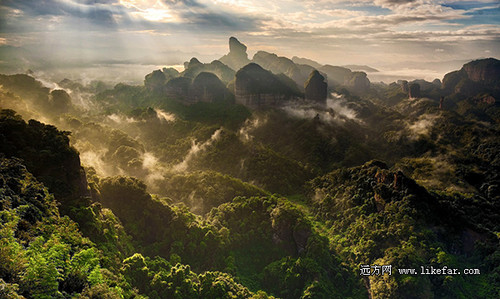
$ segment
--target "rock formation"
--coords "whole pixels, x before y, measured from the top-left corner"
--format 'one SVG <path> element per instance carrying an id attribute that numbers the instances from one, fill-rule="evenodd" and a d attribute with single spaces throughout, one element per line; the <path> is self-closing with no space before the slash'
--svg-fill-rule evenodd
<path id="1" fill-rule="evenodd" d="M 398 83 L 399 84 L 401 85 L 401 91 L 406 94 L 408 94 L 409 90 L 408 83 L 408 81 L 404 80 L 399 80 Z"/>
<path id="2" fill-rule="evenodd" d="M 189 90 L 190 88 L 191 80 L 190 78 L 182 77 L 178 77 L 170 80 L 166 83 L 165 88 L 165 92 L 168 97 L 175 99 L 185 99 L 188 95 Z"/>
<path id="3" fill-rule="evenodd" d="M 347 82 L 347 84 L 345 84 L 348 88 L 350 90 L 354 92 L 365 92 L 369 90 L 370 86 L 370 82 L 368 78 L 367 79 L 367 74 L 363 72 L 352 72 L 351 78 Z"/>
<path id="4" fill-rule="evenodd" d="M 236 74 L 234 89 L 236 102 L 252 108 L 259 108 L 271 106 L 280 106 L 284 101 L 289 100 L 292 96 L 297 95 L 295 91 L 286 84 L 281 81 L 278 76 L 274 75 L 257 64 L 251 63 L 240 69 Z"/>
<path id="5" fill-rule="evenodd" d="M 230 37 L 229 42 L 229 48 L 230 52 L 219 59 L 223 63 L 230 67 L 234 70 L 238 70 L 242 67 L 250 62 L 248 58 L 247 52 L 247 47 L 243 44 L 238 41 L 235 37 Z"/>
<path id="6" fill-rule="evenodd" d="M 346 81 L 350 80 L 352 75 L 352 73 L 349 69 L 341 67 L 329 65 L 325 65 L 319 69 L 319 71 L 325 73 L 328 81 L 328 85 L 331 86 L 340 85 L 344 85 Z"/>
<path id="7" fill-rule="evenodd" d="M 442 87 L 446 92 L 460 94 L 467 96 L 476 96 L 480 91 L 492 93 L 495 97 L 500 95 L 500 60 L 492 58 L 487 59 L 475 60 L 464 65 L 460 70 L 451 72 L 445 75 L 442 82 Z"/>
<path id="8" fill-rule="evenodd" d="M 499 84 L 500 80 L 500 61 L 496 59 L 492 58 L 487 58 L 489 59 L 476 60 L 468 63 L 464 65 L 462 69 L 466 72 L 468 78 L 474 82 L 481 82 L 488 85 L 491 84 Z"/>
<path id="9" fill-rule="evenodd" d="M 203 65 L 202 64 L 197 58 L 193 57 L 189 62 L 184 62 L 184 68 L 186 69 L 198 67 Z"/>
<path id="10" fill-rule="evenodd" d="M 324 77 L 315 69 L 310 75 L 308 80 L 304 83 L 305 91 L 305 96 L 306 100 L 308 100 L 324 104 L 327 98 L 327 84 Z"/>
<path id="11" fill-rule="evenodd" d="M 166 82 L 171 79 L 175 77 L 179 76 L 179 72 L 173 68 L 164 68 L 161 70 L 155 70 L 151 73 L 145 76 L 144 84 L 146 88 L 151 91 L 156 92 L 163 92 Z"/>
<path id="12" fill-rule="evenodd" d="M 172 79 L 167 82 L 164 89 L 165 93 L 168 97 L 182 101 L 183 103 L 190 104 L 198 102 L 212 102 L 221 101 L 229 97 L 229 93 L 225 85 L 215 74 L 208 72 L 201 72 L 193 79 L 186 77 L 177 77 Z"/>
<path id="13" fill-rule="evenodd" d="M 193 81 L 189 93 L 189 100 L 193 102 L 197 102 L 201 101 L 206 102 L 212 102 L 224 100 L 227 91 L 225 86 L 219 78 L 215 74 L 207 72 L 200 72 Z"/>
<path id="14" fill-rule="evenodd" d="M 235 71 L 223 63 L 217 60 L 215 60 L 208 64 L 200 63 L 196 58 L 192 58 L 189 62 L 185 62 L 185 70 L 179 75 L 193 79 L 202 72 L 209 72 L 215 74 L 221 80 L 226 84 L 234 79 Z"/>
<path id="15" fill-rule="evenodd" d="M 151 91 L 158 92 L 162 90 L 167 80 L 167 78 L 164 73 L 160 70 L 156 70 L 151 73 L 146 75 L 145 77 L 144 84 L 146 88 Z"/>
<path id="16" fill-rule="evenodd" d="M 355 93 L 366 92 L 370 87 L 370 83 L 365 72 L 353 72 L 349 69 L 342 67 L 329 65 L 325 65 L 318 70 L 326 75 L 327 81 L 329 86 L 337 86 L 342 85 L 346 87 L 350 91 Z"/>
<path id="17" fill-rule="evenodd" d="M 412 83 L 409 84 L 408 89 L 409 90 L 408 95 L 410 99 L 415 98 L 420 98 L 421 96 L 420 89 L 420 85 L 417 83 L 412 82 Z"/>
<path id="18" fill-rule="evenodd" d="M 258 51 L 251 61 L 270 71 L 276 74 L 282 73 L 289 77 L 296 82 L 298 86 L 302 87 L 307 79 L 309 74 L 315 69 L 308 65 L 297 65 L 291 60 L 285 57 L 280 57 L 275 54 L 262 51 Z"/>
<path id="19" fill-rule="evenodd" d="M 165 75 L 167 78 L 171 78 L 179 76 L 179 71 L 171 67 L 169 68 L 165 68 L 165 66 L 162 70 Z"/>
<path id="20" fill-rule="evenodd" d="M 436 78 L 436 80 L 435 78 L 432 82 L 433 85 L 439 88 L 441 88 L 442 85 L 441 80 L 440 80 Z"/>

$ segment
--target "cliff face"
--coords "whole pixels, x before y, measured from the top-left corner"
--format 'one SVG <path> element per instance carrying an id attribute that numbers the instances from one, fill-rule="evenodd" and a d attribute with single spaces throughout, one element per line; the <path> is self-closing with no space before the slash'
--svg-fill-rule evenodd
<path id="1" fill-rule="evenodd" d="M 470 62 L 464 65 L 462 69 L 464 70 L 470 80 L 474 82 L 481 82 L 485 84 L 499 84 L 500 80 L 500 61 L 496 59 L 492 58 L 487 58 L 489 59 L 478 60 Z"/>
<path id="2" fill-rule="evenodd" d="M 460 70 L 451 72 L 445 75 L 443 79 L 442 86 L 445 91 L 449 93 L 460 94 L 467 96 L 474 96 L 481 92 L 487 92 L 493 94 L 494 98 L 500 96 L 500 61 L 493 58 L 489 58 L 487 59 L 475 60 L 464 65 Z"/>
<path id="3" fill-rule="evenodd" d="M 172 79 L 167 82 L 164 89 L 167 96 L 176 99 L 182 99 L 187 97 L 191 82 L 191 78 L 182 77 L 178 77 Z"/>
<path id="4" fill-rule="evenodd" d="M 236 73 L 234 89 L 236 102 L 254 108 L 258 108 L 264 106 L 271 106 L 278 105 L 284 101 L 289 99 L 296 94 L 291 88 L 282 82 L 279 78 L 255 63 L 250 63 L 241 69 Z"/>
<path id="5" fill-rule="evenodd" d="M 401 80 L 397 82 L 401 85 L 401 91 L 404 93 L 408 93 L 409 91 L 408 81 L 406 80 Z"/>
<path id="6" fill-rule="evenodd" d="M 167 80 L 167 76 L 163 72 L 162 70 L 155 70 L 151 73 L 146 75 L 145 77 L 144 84 L 146 88 L 151 91 L 157 92 L 162 90 Z"/>
<path id="7" fill-rule="evenodd" d="M 326 103 L 327 95 L 327 84 L 324 77 L 315 69 L 310 75 L 309 79 L 305 83 L 305 99 L 320 103 Z"/>
<path id="8" fill-rule="evenodd" d="M 146 76 L 147 87 L 154 86 L 169 97 L 183 101 L 186 103 L 193 103 L 201 101 L 206 102 L 212 102 L 222 100 L 228 98 L 228 93 L 226 85 L 229 81 L 233 80 L 235 72 L 231 68 L 216 59 L 210 63 L 201 63 L 197 58 L 193 58 L 188 62 L 184 63 L 185 70 L 181 73 L 167 74 L 166 69 L 162 72 L 158 70 Z"/>
<path id="9" fill-rule="evenodd" d="M 240 93 L 235 95 L 237 103 L 254 109 L 258 109 L 266 107 L 278 107 L 282 105 L 285 101 L 289 100 L 289 97 L 285 95 L 275 94 L 270 93 L 264 94 L 263 93 L 259 94 L 250 94 Z"/>
<path id="10" fill-rule="evenodd" d="M 179 77 L 171 79 L 165 86 L 165 91 L 166 95 L 172 98 L 177 99 L 189 104 L 199 102 L 214 102 L 223 100 L 228 97 L 229 93 L 224 84 L 215 74 L 207 72 L 201 72 L 192 80 L 186 77 Z"/>
<path id="11" fill-rule="evenodd" d="M 219 78 L 215 75 L 211 73 L 205 72 L 200 72 L 197 76 L 193 81 L 190 90 L 189 95 L 189 99 L 194 102 L 200 102 L 198 101 L 209 102 L 213 102 L 223 100 L 225 97 L 226 91 L 226 87 Z"/>
<path id="12" fill-rule="evenodd" d="M 238 70 L 242 67 L 250 62 L 248 58 L 247 52 L 247 47 L 243 44 L 238 41 L 235 37 L 230 37 L 229 42 L 229 48 L 230 52 L 219 59 L 219 61 L 229 66 L 234 70 Z"/>
<path id="13" fill-rule="evenodd" d="M 409 90 L 408 94 L 410 99 L 415 98 L 419 98 L 421 97 L 420 86 L 418 83 L 413 83 L 409 84 Z"/>
<path id="14" fill-rule="evenodd" d="M 351 77 L 347 82 L 345 85 L 352 91 L 357 92 L 365 92 L 369 90 L 370 86 L 370 82 L 368 78 L 367 79 L 367 74 L 363 72 L 352 72 Z"/>

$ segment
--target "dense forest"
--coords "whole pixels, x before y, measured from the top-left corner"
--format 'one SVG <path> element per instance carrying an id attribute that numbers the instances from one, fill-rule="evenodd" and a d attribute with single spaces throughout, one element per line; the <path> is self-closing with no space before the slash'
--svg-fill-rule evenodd
<path id="1" fill-rule="evenodd" d="M 435 81 L 400 81 L 389 84 L 369 82 L 367 74 L 341 67 L 300 64 L 261 50 L 249 61 L 243 45 L 233 38 L 230 42 L 234 51 L 211 63 L 202 63 L 193 57 L 182 72 L 167 68 L 145 75 L 144 85 L 111 84 L 99 81 L 63 80 L 48 86 L 29 74 L 0 75 L 0 298 L 452 298 L 496 298 L 500 297 L 500 62 L 494 58 L 473 61 Z M 398 269 L 416 268 L 419 274 L 421 267 L 460 269 L 461 274 L 419 275 L 401 274 Z M 363 265 L 391 265 L 392 273 L 361 275 Z M 465 275 L 463 269 L 477 269 L 481 274 Z"/>

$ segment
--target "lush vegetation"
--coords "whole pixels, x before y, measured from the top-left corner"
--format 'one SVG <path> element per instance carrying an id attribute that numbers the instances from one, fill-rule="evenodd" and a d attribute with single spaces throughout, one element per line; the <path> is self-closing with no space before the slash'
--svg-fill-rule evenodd
<path id="1" fill-rule="evenodd" d="M 217 61 L 207 65 L 192 59 L 183 73 L 166 68 L 147 75 L 143 87 L 118 84 L 112 88 L 101 82 L 92 82 L 86 85 L 66 79 L 58 84 L 67 90 L 51 90 L 29 75 L 0 75 L 0 127 L 0 296 L 4 298 L 296 298 L 498 298 L 500 294 L 500 144 L 499 137 L 500 111 L 497 81 L 473 81 L 467 75 L 476 68 L 484 68 L 487 62 L 474 63 L 446 76 L 444 82 L 404 81 L 388 85 L 372 84 L 368 90 L 351 93 L 339 82 L 325 108 L 298 101 L 279 107 L 253 111 L 236 103 L 227 89 L 236 72 Z M 480 269 L 481 275 L 400 275 L 396 269 L 413 268 L 419 271 L 421 266 L 439 268 Z M 200 92 L 209 82 L 216 84 L 221 96 L 213 101 L 192 102 L 192 92 Z M 392 275 L 360 276 L 361 265 L 392 265 Z M 290 78 L 258 69 L 279 82 L 288 95 L 301 93 L 291 88 Z M 180 88 L 186 83 L 186 94 L 175 97 L 169 88 Z"/>

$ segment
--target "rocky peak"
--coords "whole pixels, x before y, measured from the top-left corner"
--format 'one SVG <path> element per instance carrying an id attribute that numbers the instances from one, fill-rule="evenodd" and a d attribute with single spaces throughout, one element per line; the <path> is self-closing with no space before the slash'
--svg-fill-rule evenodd
<path id="1" fill-rule="evenodd" d="M 184 63 L 185 69 L 189 69 L 197 66 L 201 66 L 202 64 L 197 58 L 193 57 L 189 62 L 186 62 Z"/>
<path id="2" fill-rule="evenodd" d="M 459 70 L 448 73 L 443 77 L 442 88 L 449 93 L 457 93 L 469 96 L 474 96 L 486 89 L 495 94 L 498 94 L 500 90 L 500 60 L 492 58 L 483 59 L 472 61 L 466 64 Z"/>
<path id="3" fill-rule="evenodd" d="M 421 96 L 420 88 L 420 84 L 416 83 L 410 83 L 408 87 L 409 91 L 408 94 L 410 99 L 415 98 L 420 98 Z"/>
<path id="4" fill-rule="evenodd" d="M 409 91 L 408 81 L 406 80 L 399 80 L 398 83 L 401 87 L 401 91 L 404 93 L 408 93 Z"/>
<path id="5" fill-rule="evenodd" d="M 486 84 L 493 83 L 498 83 L 500 80 L 500 60 L 492 58 L 477 60 L 468 63 L 463 66 L 463 70 L 466 72 L 469 79 L 475 82 L 482 82 Z"/>
<path id="6" fill-rule="evenodd" d="M 280 76 L 275 75 L 271 72 L 254 63 L 250 63 L 238 71 L 235 76 L 235 83 L 234 88 L 236 101 L 241 104 L 254 108 L 266 107 L 271 106 L 276 106 L 281 104 L 297 93 L 280 79 Z"/>
<path id="7" fill-rule="evenodd" d="M 360 92 L 365 92 L 369 90 L 370 86 L 370 82 L 368 78 L 367 79 L 367 74 L 363 72 L 352 72 L 351 79 L 346 83 L 347 87 L 352 89 L 353 91 Z"/>
<path id="8" fill-rule="evenodd" d="M 246 51 L 247 51 L 247 47 L 236 39 L 235 37 L 230 37 L 229 42 L 230 55 L 231 54 L 238 55 L 243 57 L 248 58 Z"/>
<path id="9" fill-rule="evenodd" d="M 434 85 L 437 87 L 441 88 L 442 84 L 441 80 L 436 78 L 436 79 L 433 80 L 432 83 Z"/>
<path id="10" fill-rule="evenodd" d="M 154 91 L 160 91 L 163 87 L 166 82 L 167 79 L 164 73 L 160 70 L 155 70 L 151 73 L 146 75 L 145 77 L 144 84 L 149 90 Z"/>
<path id="11" fill-rule="evenodd" d="M 208 72 L 200 72 L 193 81 L 190 92 L 190 97 L 191 101 L 196 102 L 200 101 L 207 102 L 213 102 L 222 100 L 225 98 L 226 88 L 222 82 L 215 74 Z"/>
<path id="12" fill-rule="evenodd" d="M 238 70 L 242 67 L 250 62 L 248 58 L 247 52 L 247 47 L 236 39 L 234 36 L 229 39 L 229 53 L 220 58 L 219 60 L 226 65 L 230 66 L 234 70 Z"/>
<path id="13" fill-rule="evenodd" d="M 317 102 L 325 103 L 327 96 L 327 84 L 324 77 L 316 70 L 311 72 L 308 80 L 304 83 L 305 91 L 305 98 L 312 101 Z"/>

